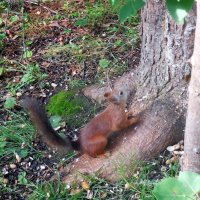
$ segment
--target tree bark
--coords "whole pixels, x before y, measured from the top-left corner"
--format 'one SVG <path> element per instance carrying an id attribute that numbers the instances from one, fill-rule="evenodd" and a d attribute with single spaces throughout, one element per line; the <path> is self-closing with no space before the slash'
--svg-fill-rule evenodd
<path id="1" fill-rule="evenodd" d="M 71 164 L 71 167 L 67 166 L 64 172 L 70 172 L 64 177 L 65 182 L 69 182 L 76 177 L 80 178 L 81 173 L 97 174 L 100 176 L 112 181 L 117 180 L 123 175 L 131 175 L 135 166 L 139 160 L 149 160 L 156 156 L 161 152 L 166 149 L 167 146 L 172 145 L 183 138 L 185 122 L 185 117 L 187 102 L 187 91 L 188 83 L 184 78 L 190 74 L 190 67 L 186 61 L 192 56 L 193 47 L 195 24 L 195 8 L 188 16 L 184 25 L 178 25 L 172 20 L 165 7 L 165 0 L 157 1 L 149 0 L 142 11 L 142 35 L 141 56 L 140 65 L 134 70 L 125 75 L 115 83 L 115 87 L 123 87 L 124 82 L 129 84 L 130 93 L 134 90 L 134 95 L 129 102 L 129 109 L 135 114 L 140 114 L 141 118 L 141 122 L 135 127 L 130 128 L 118 134 L 116 138 L 112 137 L 108 149 L 112 154 L 107 158 L 92 158 L 86 155 L 82 155 L 79 159 Z M 91 89 L 86 90 L 86 94 L 98 99 L 102 90 Z"/>
<path id="2" fill-rule="evenodd" d="M 191 59 L 192 67 L 192 72 L 191 79 L 189 87 L 189 95 L 188 106 L 187 117 L 185 135 L 184 155 L 183 160 L 183 165 L 182 167 L 183 171 L 190 171 L 200 173 L 200 0 L 197 0 L 197 22 L 195 34 L 194 51 Z"/>

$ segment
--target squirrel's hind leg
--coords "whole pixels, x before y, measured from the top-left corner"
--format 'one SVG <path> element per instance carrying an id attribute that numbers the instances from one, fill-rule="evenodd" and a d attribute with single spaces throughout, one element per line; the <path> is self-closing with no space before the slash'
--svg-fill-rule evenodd
<path id="1" fill-rule="evenodd" d="M 108 142 L 106 137 L 100 135 L 96 135 L 98 136 L 95 136 L 91 138 L 87 141 L 87 145 L 85 145 L 84 150 L 84 152 L 93 157 L 97 157 L 99 155 L 104 153 L 106 147 Z"/>

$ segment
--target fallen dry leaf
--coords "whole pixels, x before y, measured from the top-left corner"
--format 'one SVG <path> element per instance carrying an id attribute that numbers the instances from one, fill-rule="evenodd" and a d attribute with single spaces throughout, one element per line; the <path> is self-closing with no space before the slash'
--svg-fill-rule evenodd
<path id="1" fill-rule="evenodd" d="M 90 188 L 90 186 L 88 182 L 87 181 L 83 181 L 81 184 L 81 185 L 84 190 L 89 190 Z"/>

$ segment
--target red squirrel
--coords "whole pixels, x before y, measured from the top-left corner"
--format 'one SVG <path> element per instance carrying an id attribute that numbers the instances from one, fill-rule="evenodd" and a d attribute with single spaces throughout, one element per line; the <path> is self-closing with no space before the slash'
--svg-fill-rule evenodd
<path id="1" fill-rule="evenodd" d="M 105 98 L 108 100 L 109 104 L 105 110 L 96 116 L 90 121 L 80 130 L 80 134 L 79 138 L 80 148 L 82 152 L 94 157 L 104 153 L 106 147 L 108 142 L 108 137 L 114 132 L 119 131 L 126 128 L 139 121 L 139 117 L 130 117 L 130 113 L 125 112 L 128 93 L 127 89 L 120 90 L 114 89 L 112 91 L 104 94 Z M 44 110 L 37 101 L 32 99 L 27 98 L 23 101 L 22 106 L 29 111 L 30 117 L 32 121 L 35 125 L 39 132 L 44 138 L 44 140 L 48 145 L 52 147 L 56 147 L 65 151 L 73 150 L 72 146 L 68 140 L 64 139 L 58 134 L 56 132 L 52 127 Z"/>

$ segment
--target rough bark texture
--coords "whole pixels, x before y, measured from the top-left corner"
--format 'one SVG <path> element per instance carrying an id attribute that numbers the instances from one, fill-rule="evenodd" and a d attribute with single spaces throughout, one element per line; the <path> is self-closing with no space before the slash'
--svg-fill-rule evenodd
<path id="1" fill-rule="evenodd" d="M 134 91 L 135 96 L 130 99 L 129 108 L 133 113 L 141 115 L 141 122 L 135 127 L 130 128 L 122 133 L 119 133 L 117 138 L 112 138 L 111 143 L 108 149 L 112 152 L 109 158 L 91 158 L 86 155 L 81 156 L 78 161 L 72 163 L 71 168 L 67 167 L 69 174 L 64 178 L 67 183 L 76 176 L 80 177 L 80 173 L 98 174 L 105 178 L 113 181 L 119 179 L 120 175 L 130 175 L 133 171 L 133 166 L 140 160 L 149 160 L 156 156 L 168 146 L 173 144 L 183 138 L 183 134 L 185 122 L 185 112 L 187 103 L 187 90 L 188 82 L 183 78 L 190 73 L 190 67 L 186 62 L 192 54 L 195 25 L 195 11 L 191 12 L 187 19 L 187 23 L 183 25 L 176 25 L 167 12 L 165 8 L 165 0 L 159 1 L 149 0 L 142 12 L 142 37 L 141 60 L 140 64 L 136 69 L 125 75 L 114 85 L 120 88 L 124 82 L 128 83 L 130 92 Z M 99 100 L 105 88 L 100 90 L 93 88 L 88 89 L 85 93 L 90 96 Z M 125 173 L 120 173 L 122 171 Z"/>
<path id="2" fill-rule="evenodd" d="M 158 97 L 169 94 L 173 91 L 175 95 L 174 99 L 179 105 L 180 101 L 186 103 L 181 100 L 186 98 L 187 83 L 184 81 L 184 77 L 190 73 L 190 68 L 186 61 L 190 58 L 192 54 L 194 37 L 195 23 L 195 13 L 194 11 L 188 16 L 187 21 L 184 25 L 177 25 L 171 18 L 165 8 L 165 1 L 155 1 L 151 0 L 142 11 L 142 37 L 141 60 L 141 64 L 134 73 L 133 79 L 136 81 L 137 87 L 136 100 L 132 107 L 136 104 L 138 105 L 138 101 L 145 104 L 141 106 L 146 106 L 148 102 Z"/>
<path id="3" fill-rule="evenodd" d="M 198 0 L 197 3 L 197 22 L 195 35 L 194 50 L 191 61 L 192 61 L 192 72 L 191 79 L 189 87 L 189 95 L 188 108 L 186 125 L 185 138 L 184 152 L 183 165 L 183 171 L 191 171 L 195 172 L 200 173 L 200 45 L 199 47 L 200 41 L 200 0 Z"/>

